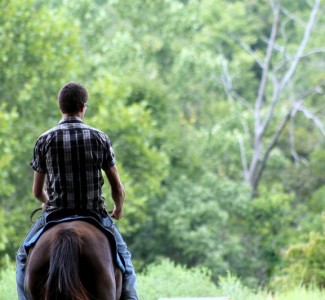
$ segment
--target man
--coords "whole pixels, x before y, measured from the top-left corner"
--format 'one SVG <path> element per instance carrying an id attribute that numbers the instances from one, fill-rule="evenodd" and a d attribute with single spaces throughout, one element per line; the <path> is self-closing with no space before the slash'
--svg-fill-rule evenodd
<path id="1" fill-rule="evenodd" d="M 42 202 L 43 213 L 34 224 L 27 235 L 17 254 L 17 267 L 16 271 L 18 295 L 19 300 L 27 299 L 23 288 L 24 283 L 26 256 L 24 244 L 30 240 L 38 230 L 46 225 L 46 218 L 53 210 L 71 210 L 75 211 L 86 210 L 94 211 L 100 216 L 103 226 L 113 232 L 117 243 L 117 250 L 124 260 L 125 266 L 121 299 L 138 299 L 135 287 L 136 278 L 131 260 L 131 256 L 122 237 L 111 218 L 120 219 L 124 216 L 123 207 L 125 192 L 116 165 L 116 161 L 111 143 L 107 135 L 101 131 L 84 124 L 83 118 L 87 108 L 88 93 L 86 89 L 78 83 L 70 82 L 62 87 L 58 96 L 59 107 L 62 114 L 62 119 L 58 125 L 41 135 L 36 142 L 34 150 L 34 155 L 31 165 L 34 171 L 33 193 L 35 197 Z M 105 200 L 102 194 L 103 181 L 101 170 L 105 172 L 111 187 L 111 194 L 114 204 L 111 217 L 106 213 Z"/>

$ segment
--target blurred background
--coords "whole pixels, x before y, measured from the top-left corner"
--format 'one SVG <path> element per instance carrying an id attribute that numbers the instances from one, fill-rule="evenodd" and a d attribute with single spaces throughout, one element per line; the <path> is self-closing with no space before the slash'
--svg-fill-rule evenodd
<path id="1" fill-rule="evenodd" d="M 323 288 L 325 284 L 325 242 L 324 231 L 325 189 L 325 44 L 324 1 L 316 0 L 102 0 L 0 0 L 0 11 L 0 267 L 3 280 L 13 273 L 15 254 L 30 226 L 29 213 L 40 204 L 31 196 L 33 172 L 28 164 L 32 158 L 34 144 L 39 135 L 59 122 L 61 116 L 57 107 L 57 94 L 62 85 L 69 81 L 77 81 L 88 89 L 90 96 L 85 122 L 106 132 L 112 140 L 126 192 L 125 217 L 117 223 L 130 249 L 142 289 L 151 274 L 157 278 L 176 272 L 181 279 L 188 270 L 205 278 L 205 296 L 226 281 L 235 281 L 252 290 L 275 290 L 302 285 Z M 108 210 L 112 206 L 108 182 L 104 187 Z"/>

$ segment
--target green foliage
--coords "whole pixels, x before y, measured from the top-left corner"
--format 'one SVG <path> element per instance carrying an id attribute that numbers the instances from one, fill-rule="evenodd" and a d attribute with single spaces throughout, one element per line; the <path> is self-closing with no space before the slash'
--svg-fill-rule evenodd
<path id="1" fill-rule="evenodd" d="M 269 292 L 262 290 L 255 291 L 248 288 L 237 278 L 229 274 L 225 277 L 220 277 L 218 286 L 220 291 L 219 294 L 229 296 L 233 300 L 264 300 L 268 299 L 285 300 L 320 300 L 324 299 L 324 291 L 316 288 L 310 288 L 294 286 L 290 288 L 286 287 L 283 291 Z"/>
<path id="2" fill-rule="evenodd" d="M 7 231 L 5 225 L 5 214 L 3 210 L 4 209 L 0 209 L 0 227 L 3 229 L 0 232 L 0 254 L 6 247 L 6 243 L 8 242 L 8 238 Z"/>
<path id="3" fill-rule="evenodd" d="M 268 296 L 267 295 L 266 293 L 261 291 L 258 295 L 254 295 L 254 293 L 248 288 L 242 284 L 242 283 L 237 277 L 233 276 L 229 273 L 228 272 L 227 276 L 222 277 L 222 276 L 219 277 L 218 286 L 220 289 L 222 295 L 226 295 L 232 299 L 236 300 L 247 299 L 252 299 L 250 300 L 257 299 L 255 300 L 262 299 L 266 299 L 264 298 Z"/>
<path id="4" fill-rule="evenodd" d="M 35 206 L 31 196 L 32 172 L 28 165 L 32 157 L 32 151 L 35 140 L 43 131 L 56 124 L 60 116 L 57 109 L 56 98 L 59 88 L 65 81 L 80 78 L 80 67 L 83 63 L 83 55 L 78 38 L 79 28 L 68 19 L 64 18 L 62 12 L 55 12 L 35 4 L 33 0 L 11 0 L 0 2 L 0 47 L 0 106 L 1 110 L 0 117 L 0 143 L 2 154 L 0 161 L 1 168 L 0 183 L 0 203 L 6 210 L 6 225 L 10 239 L 7 250 L 13 258 L 18 247 L 29 226 L 28 215 L 31 210 L 30 202 Z"/>
<path id="5" fill-rule="evenodd" d="M 308 208 L 315 213 L 318 214 L 325 211 L 325 185 L 323 185 L 323 186 L 316 190 L 312 195 L 309 202 L 308 203 Z"/>
<path id="6" fill-rule="evenodd" d="M 18 118 L 16 109 L 8 110 L 7 103 L 0 103 L 0 148 L 2 153 L 0 159 L 0 170 L 1 168 L 0 177 L 0 203 L 3 207 L 7 207 L 11 205 L 6 201 L 13 192 L 14 190 L 14 186 L 12 183 L 10 176 L 10 168 L 13 163 L 15 158 L 13 149 L 16 149 L 15 138 L 17 138 L 16 134 L 12 132 L 10 124 L 16 123 Z"/>
<path id="7" fill-rule="evenodd" d="M 5 229 L 0 232 L 0 256 L 7 252 L 12 260 L 18 247 L 29 226 L 28 213 L 39 204 L 31 196 L 32 172 L 29 167 L 34 141 L 42 132 L 55 125 L 60 117 L 55 100 L 59 88 L 67 81 L 75 80 L 85 84 L 90 93 L 90 107 L 85 118 L 86 122 L 107 132 L 113 142 L 123 183 L 126 188 L 126 217 L 119 224 L 139 269 L 163 257 L 168 257 L 183 265 L 209 267 L 213 281 L 230 271 L 248 285 L 266 284 L 271 277 L 281 273 L 283 263 L 281 254 L 285 249 L 300 242 L 312 245 L 312 240 L 306 242 L 309 232 L 322 232 L 321 213 L 324 208 L 324 140 L 319 124 L 324 121 L 324 97 L 320 94 L 312 95 L 303 100 L 304 112 L 298 112 L 271 153 L 264 172 L 258 197 L 251 202 L 249 186 L 245 182 L 243 170 L 253 151 L 254 107 L 261 76 L 261 67 L 257 60 L 263 60 L 272 23 L 272 7 L 265 1 L 236 1 L 190 0 L 146 1 L 72 0 L 9 0 L 0 2 L 0 146 L 1 150 L 0 165 L 0 222 Z M 324 27 L 316 25 L 298 67 L 274 112 L 262 149 L 266 147 L 274 131 L 293 102 L 325 77 L 320 50 L 324 43 Z M 306 1 L 283 0 L 275 51 L 272 57 L 270 78 L 274 80 L 287 68 L 303 35 L 311 6 Z M 233 276 L 219 282 L 245 295 L 245 299 L 265 299 L 267 294 L 253 295 Z M 263 105 L 269 105 L 274 91 L 269 81 Z M 297 271 L 305 266 L 301 254 L 291 263 Z M 297 290 L 290 295 L 312 295 L 319 297 L 313 291 Z M 322 7 L 317 17 L 319 25 L 325 20 Z M 313 256 L 322 255 L 321 247 L 314 246 Z M 109 206 L 110 197 L 108 187 L 104 192 Z M 316 244 L 323 245 L 320 236 L 313 239 Z"/>
<path id="8" fill-rule="evenodd" d="M 155 90 L 143 87 L 141 90 L 143 94 L 138 94 L 134 89 L 139 89 L 139 80 L 135 88 L 131 83 L 126 81 L 121 78 L 107 74 L 106 76 L 95 82 L 90 87 L 90 100 L 91 110 L 89 110 L 89 116 L 85 117 L 86 122 L 106 132 L 111 139 L 115 150 L 122 179 L 127 191 L 126 202 L 127 200 L 126 210 L 127 216 L 125 225 L 128 229 L 130 235 L 139 228 L 140 224 L 146 220 L 148 203 L 153 196 L 159 193 L 160 183 L 167 173 L 168 159 L 164 152 L 159 151 L 159 146 L 155 144 L 160 137 L 154 117 L 157 113 L 153 107 L 160 105 L 153 102 L 159 100 L 155 96 L 159 93 Z M 109 199 L 110 195 L 106 197 Z"/>
<path id="9" fill-rule="evenodd" d="M 70 25 L 68 20 L 62 19 L 62 15 L 33 5 L 33 1 L 10 0 L 1 2 L 0 7 L 2 13 L 0 17 L 0 41 L 1 45 L 0 54 L 0 74 L 1 82 L 0 87 L 1 97 L 0 101 L 5 104 L 5 112 L 14 113 L 19 116 L 7 124 L 11 124 L 6 133 L 10 138 L 7 146 L 14 157 L 15 163 L 8 171 L 11 181 L 15 188 L 14 197 L 18 202 L 23 201 L 26 194 L 26 187 L 31 185 L 30 177 L 25 175 L 32 153 L 32 146 L 35 140 L 50 124 L 54 124 L 53 119 L 58 117 L 57 107 L 55 97 L 62 82 L 78 74 L 78 66 L 76 62 L 82 60 L 78 53 L 80 49 L 78 42 L 78 27 Z"/>
<path id="10" fill-rule="evenodd" d="M 0 269 L 0 300 L 4 300 L 13 299 L 11 300 L 17 299 L 16 282 L 15 273 L 15 269 L 14 264 L 9 263 L 8 258 L 5 265 Z"/>
<path id="11" fill-rule="evenodd" d="M 317 149 L 316 150 L 312 152 L 310 160 L 311 162 L 312 175 L 316 177 L 318 180 L 319 181 L 323 183 L 325 182 L 325 176 L 324 172 L 325 164 L 325 151 L 324 146 L 323 148 Z"/>
<path id="12" fill-rule="evenodd" d="M 276 266 L 280 264 L 281 260 L 281 250 L 295 240 L 294 230 L 295 226 L 295 213 L 292 212 L 292 204 L 294 199 L 293 195 L 287 194 L 277 187 L 273 187 L 273 189 L 267 189 L 264 186 L 259 196 L 252 201 L 247 214 L 244 220 L 243 226 L 249 225 L 244 231 L 246 235 L 244 239 L 245 240 L 247 261 L 245 265 L 247 270 L 243 274 L 251 274 L 250 278 L 245 277 L 246 282 L 250 282 L 254 278 L 259 278 L 261 283 L 273 274 Z"/>
<path id="13" fill-rule="evenodd" d="M 220 283 L 218 287 L 211 282 L 209 272 L 205 269 L 200 268 L 188 269 L 173 263 L 167 260 L 163 260 L 160 264 L 156 264 L 148 266 L 147 271 L 138 275 L 137 280 L 137 288 L 140 299 L 147 300 L 155 300 L 164 297 L 184 297 L 229 296 L 234 300 L 264 300 L 273 298 L 279 300 L 323 300 L 324 292 L 317 289 L 308 289 L 300 287 L 295 287 L 272 295 L 263 290 L 256 292 L 250 290 L 246 287 L 235 277 L 229 275 L 219 278 Z M 0 275 L 0 300 L 17 299 L 14 264 L 8 264 L 3 268 L 1 268 Z"/>
<path id="14" fill-rule="evenodd" d="M 276 295 L 276 299 L 281 300 L 320 300 L 324 299 L 324 292 L 323 290 L 315 289 L 310 288 L 310 289 L 300 287 L 296 287 L 291 290 L 286 291 L 282 293 L 277 293 Z"/>
<path id="15" fill-rule="evenodd" d="M 137 282 L 139 299 L 148 300 L 173 297 L 201 297 L 214 296 L 218 295 L 218 289 L 211 281 L 209 272 L 205 269 L 198 268 L 192 269 L 187 269 L 184 267 L 175 264 L 168 260 L 164 260 L 157 264 L 149 265 L 145 272 L 137 276 Z"/>
<path id="16" fill-rule="evenodd" d="M 23 1 L 19 0 L 1 1 L 1 9 L 2 13 L 0 19 L 0 41 L 2 46 L 0 52 L 2 58 L 0 71 L 1 83 L 0 89 L 2 100 L 11 105 L 17 105 L 19 114 L 23 118 L 27 118 L 33 116 L 41 117 L 41 113 L 55 107 L 55 102 L 53 102 L 53 96 L 57 94 L 57 86 L 71 76 L 78 74 L 78 66 L 77 62 L 82 58 L 80 54 L 80 46 L 78 42 L 78 27 L 72 26 L 68 20 L 62 18 L 62 14 L 55 13 L 42 7 L 36 7 L 31 0 Z M 30 109 L 26 109 L 26 105 L 31 105 Z"/>
<path id="17" fill-rule="evenodd" d="M 165 197 L 157 200 L 151 208 L 152 222 L 153 226 L 145 226 L 142 231 L 137 243 L 141 243 L 141 250 L 146 256 L 149 261 L 154 260 L 154 256 L 158 255 L 170 257 L 175 261 L 192 267 L 200 265 L 208 267 L 212 272 L 215 279 L 220 274 L 225 274 L 229 268 L 237 269 L 241 267 L 234 263 L 242 264 L 241 260 L 244 256 L 244 252 L 237 229 L 237 223 L 236 218 L 243 216 L 249 203 L 249 188 L 225 179 L 207 173 L 198 175 L 192 183 L 187 176 L 183 175 L 166 186 Z M 155 243 L 156 239 L 163 240 L 163 243 Z"/>
<path id="18" fill-rule="evenodd" d="M 325 288 L 325 268 L 324 264 L 325 260 L 325 238 L 322 234 L 316 233 L 311 233 L 309 239 L 306 243 L 302 243 L 293 245 L 289 248 L 286 254 L 286 259 L 285 261 L 287 265 L 282 276 L 276 277 L 273 284 L 279 285 L 285 288 L 300 285 L 310 287 L 314 287 Z"/>

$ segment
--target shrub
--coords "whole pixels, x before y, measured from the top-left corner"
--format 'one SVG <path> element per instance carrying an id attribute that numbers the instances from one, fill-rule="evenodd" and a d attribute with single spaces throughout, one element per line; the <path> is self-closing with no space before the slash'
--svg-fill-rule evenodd
<path id="1" fill-rule="evenodd" d="M 289 248 L 285 257 L 285 262 L 287 265 L 282 274 L 274 278 L 272 286 L 278 290 L 279 288 L 288 289 L 288 287 L 295 287 L 299 286 L 325 288 L 325 237 L 318 233 L 311 233 L 308 242 L 294 245 Z"/>
<path id="2" fill-rule="evenodd" d="M 210 280 L 210 273 L 205 269 L 200 268 L 190 269 L 175 264 L 168 260 L 164 260 L 159 264 L 155 264 L 149 265 L 145 273 L 138 275 L 137 283 L 139 299 L 146 300 L 155 300 L 164 297 L 166 298 L 171 297 L 197 297 L 220 296 L 218 289 Z"/>

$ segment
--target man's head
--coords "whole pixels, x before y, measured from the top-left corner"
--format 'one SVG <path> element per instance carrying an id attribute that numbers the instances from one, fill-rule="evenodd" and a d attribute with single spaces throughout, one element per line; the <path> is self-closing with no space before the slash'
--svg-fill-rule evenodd
<path id="1" fill-rule="evenodd" d="M 77 83 L 73 82 L 69 82 L 62 87 L 58 95 L 58 100 L 60 109 L 63 114 L 77 114 L 83 111 L 85 107 L 86 103 L 88 99 L 88 93 L 86 89 L 81 85 Z"/>

